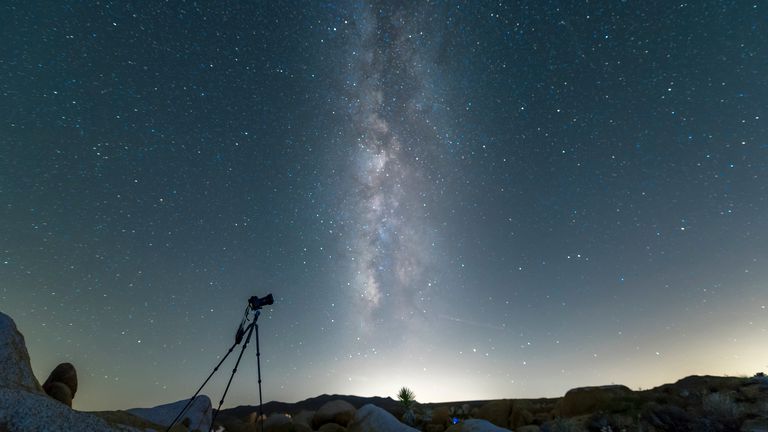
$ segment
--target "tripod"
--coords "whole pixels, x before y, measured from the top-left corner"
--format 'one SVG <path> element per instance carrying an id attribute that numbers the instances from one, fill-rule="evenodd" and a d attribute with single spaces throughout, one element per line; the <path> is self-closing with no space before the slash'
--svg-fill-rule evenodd
<path id="1" fill-rule="evenodd" d="M 263 416 L 262 408 L 263 404 L 262 395 L 262 383 L 260 367 L 260 353 L 258 327 L 257 323 L 261 310 L 261 306 L 273 304 L 273 298 L 271 293 L 267 296 L 260 299 L 255 296 L 250 298 L 243 317 L 236 332 L 235 341 L 221 360 L 190 399 L 168 427 L 165 432 L 169 432 L 173 427 L 186 412 L 200 392 L 223 363 L 232 352 L 236 346 L 242 342 L 244 335 L 246 337 L 221 399 L 211 421 L 209 432 L 213 431 L 214 423 L 219 413 L 238 367 L 247 346 L 255 329 L 256 337 L 256 349 L 259 396 L 259 418 Z M 249 320 L 249 312 L 253 313 L 252 321 L 246 325 Z M 264 426 L 262 421 L 262 431 Z"/>

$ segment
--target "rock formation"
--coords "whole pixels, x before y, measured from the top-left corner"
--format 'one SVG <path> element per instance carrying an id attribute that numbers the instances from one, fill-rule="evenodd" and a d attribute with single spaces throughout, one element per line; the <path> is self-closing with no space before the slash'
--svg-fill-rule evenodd
<path id="1" fill-rule="evenodd" d="M 374 405 L 369 404 L 362 407 L 356 412 L 353 421 L 348 425 L 347 432 L 417 432 L 419 431 L 402 423 L 390 413 Z"/>
<path id="2" fill-rule="evenodd" d="M 168 426 L 183 408 L 187 404 L 188 400 L 182 400 L 175 402 L 161 405 L 150 408 L 135 408 L 126 410 L 127 412 L 139 417 L 160 425 Z M 208 431 L 212 420 L 212 408 L 210 399 L 204 395 L 198 395 L 180 421 L 180 423 L 186 419 L 188 419 L 190 430 L 198 429 L 202 431 Z"/>
<path id="3" fill-rule="evenodd" d="M 43 385 L 43 389 L 48 395 L 70 407 L 72 406 L 72 401 L 77 391 L 78 384 L 76 371 L 74 367 L 71 363 L 61 363 L 53 370 Z"/>
<path id="4" fill-rule="evenodd" d="M 346 427 L 355 416 L 356 409 L 348 402 L 341 400 L 336 400 L 325 403 L 315 414 L 312 423 L 314 429 L 316 430 L 326 423 L 335 423 Z"/>
<path id="5" fill-rule="evenodd" d="M 23 336 L 18 330 L 13 320 L 8 316 L 0 312 L 0 386 L 28 391 L 34 393 L 42 393 L 42 388 L 32 372 L 30 364 L 30 360 Z"/>

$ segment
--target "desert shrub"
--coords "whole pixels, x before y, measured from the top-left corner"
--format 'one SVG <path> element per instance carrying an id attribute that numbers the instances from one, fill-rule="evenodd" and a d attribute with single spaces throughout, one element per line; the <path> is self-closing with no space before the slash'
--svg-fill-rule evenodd
<path id="1" fill-rule="evenodd" d="M 416 415 L 414 410 L 416 401 L 415 400 L 415 393 L 406 387 L 402 387 L 398 393 L 398 398 L 405 412 L 402 417 L 402 420 L 407 424 L 411 426 L 415 425 L 416 421 Z"/>
<path id="2" fill-rule="evenodd" d="M 399 392 L 397 396 L 401 404 L 405 410 L 410 409 L 413 405 L 415 401 L 415 396 L 414 392 L 406 387 L 402 387 Z"/>

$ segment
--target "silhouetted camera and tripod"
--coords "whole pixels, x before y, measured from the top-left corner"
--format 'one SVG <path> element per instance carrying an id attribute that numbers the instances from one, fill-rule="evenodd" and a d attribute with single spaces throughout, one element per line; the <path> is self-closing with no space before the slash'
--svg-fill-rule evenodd
<path id="1" fill-rule="evenodd" d="M 257 323 L 262 307 L 271 305 L 275 302 L 271 293 L 263 297 L 253 296 L 249 298 L 243 317 L 236 332 L 234 344 L 228 350 L 226 354 L 216 366 L 203 383 L 168 427 L 166 432 L 169 432 L 171 429 L 187 411 L 197 396 L 213 375 L 232 352 L 236 346 L 240 344 L 246 335 L 245 342 L 242 347 L 236 363 L 233 369 L 221 399 L 215 413 L 212 417 L 209 432 L 213 430 L 215 420 L 219 413 L 245 350 L 255 329 L 256 337 L 256 347 L 259 399 L 259 418 L 263 416 L 262 409 L 262 396 L 260 362 L 260 355 L 258 325 Z M 252 313 L 252 320 L 248 317 Z"/>

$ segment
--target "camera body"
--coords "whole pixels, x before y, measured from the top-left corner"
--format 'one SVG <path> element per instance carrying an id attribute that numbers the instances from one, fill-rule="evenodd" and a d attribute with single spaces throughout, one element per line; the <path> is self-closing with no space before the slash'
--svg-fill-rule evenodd
<path id="1" fill-rule="evenodd" d="M 251 309 L 256 310 L 260 309 L 264 306 L 272 305 L 274 302 L 274 300 L 272 293 L 260 298 L 257 296 L 252 296 L 248 301 L 249 305 Z"/>

